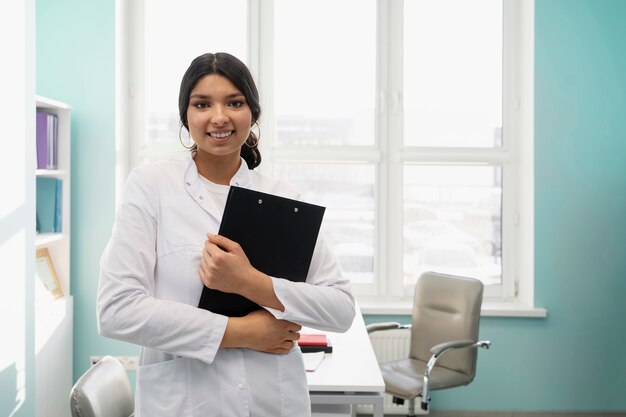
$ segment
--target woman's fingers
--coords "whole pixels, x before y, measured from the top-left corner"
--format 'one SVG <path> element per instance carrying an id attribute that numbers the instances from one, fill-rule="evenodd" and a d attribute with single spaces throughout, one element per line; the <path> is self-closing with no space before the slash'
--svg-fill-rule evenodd
<path id="1" fill-rule="evenodd" d="M 277 347 L 274 349 L 272 349 L 270 353 L 282 354 L 286 354 L 292 349 L 295 347 L 295 341 L 290 340 L 286 340 Z"/>
<path id="2" fill-rule="evenodd" d="M 300 337 L 300 333 L 291 331 L 288 336 L 287 340 L 288 340 L 295 343 Z"/>
<path id="3" fill-rule="evenodd" d="M 288 323 L 287 329 L 288 331 L 296 333 L 300 331 L 302 327 L 303 326 L 298 325 L 298 324 L 287 321 L 284 322 Z"/>
<path id="4" fill-rule="evenodd" d="M 223 250 L 227 252 L 231 252 L 239 250 L 240 247 L 239 244 L 223 236 L 219 235 L 211 234 L 207 234 L 208 239 L 207 240 L 208 243 L 218 247 Z"/>
<path id="5" fill-rule="evenodd" d="M 252 339 L 256 339 L 258 343 L 254 343 L 253 349 L 276 354 L 284 354 L 289 352 L 295 345 L 300 336 L 298 332 L 301 328 L 300 325 L 284 320 L 276 319 L 272 314 L 265 310 L 261 309 L 249 314 L 246 318 L 250 320 L 252 325 L 251 332 L 247 333 Z"/>
<path id="6" fill-rule="evenodd" d="M 300 334 L 297 332 L 289 331 L 286 335 L 286 339 L 282 341 L 277 349 L 283 351 L 280 353 L 286 353 L 293 349 L 300 337 Z M 286 322 L 292 324 L 294 323 Z M 298 327 L 302 327 L 297 325 L 296 325 Z"/>

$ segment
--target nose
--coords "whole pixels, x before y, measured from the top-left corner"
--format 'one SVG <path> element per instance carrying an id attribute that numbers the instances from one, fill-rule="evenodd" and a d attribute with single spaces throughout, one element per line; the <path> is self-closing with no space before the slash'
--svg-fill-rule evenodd
<path id="1" fill-rule="evenodd" d="M 226 111 L 223 106 L 219 105 L 215 105 L 214 107 L 213 105 L 213 112 L 211 116 L 211 123 L 216 126 L 222 126 L 228 123 L 229 119 L 227 114 Z"/>

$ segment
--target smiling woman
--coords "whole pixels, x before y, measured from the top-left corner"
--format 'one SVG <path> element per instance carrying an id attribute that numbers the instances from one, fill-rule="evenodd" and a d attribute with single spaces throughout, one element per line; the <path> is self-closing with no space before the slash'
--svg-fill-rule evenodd
<path id="1" fill-rule="evenodd" d="M 291 282 L 288 276 L 271 276 L 253 266 L 239 243 L 217 234 L 226 204 L 225 197 L 231 185 L 293 199 L 299 198 L 294 186 L 263 175 L 254 170 L 261 162 L 257 137 L 250 128 L 261 114 L 258 91 L 247 66 L 228 53 L 208 53 L 195 58 L 184 75 L 180 86 L 179 105 L 180 123 L 187 129 L 194 144 L 184 161 L 153 163 L 134 169 L 128 179 L 111 239 L 102 257 L 98 303 L 98 321 L 101 335 L 142 345 L 141 363 L 137 371 L 137 416 L 250 415 L 250 409 L 259 415 L 295 415 L 304 417 L 311 414 L 307 381 L 301 352 L 296 342 L 302 325 L 337 332 L 347 331 L 354 317 L 355 307 L 349 284 L 322 237 L 317 240 L 305 282 Z M 261 307 L 242 317 L 214 313 L 225 310 L 221 304 L 205 305 L 209 310 L 196 308 L 204 288 L 242 296 Z"/>
<path id="2" fill-rule="evenodd" d="M 179 97 L 179 108 L 181 124 L 187 129 L 194 144 L 191 148 L 195 155 L 201 175 L 214 183 L 226 185 L 239 167 L 239 156 L 243 157 L 250 169 L 257 167 L 261 161 L 261 156 L 258 150 L 258 138 L 251 128 L 261 115 L 258 90 L 249 72 L 241 70 L 243 63 L 231 55 L 223 53 L 200 55 L 193 61 L 183 77 Z"/>

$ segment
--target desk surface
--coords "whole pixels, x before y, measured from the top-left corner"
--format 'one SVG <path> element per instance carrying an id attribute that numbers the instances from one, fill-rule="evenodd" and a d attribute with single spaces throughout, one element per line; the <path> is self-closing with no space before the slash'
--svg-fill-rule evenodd
<path id="1" fill-rule="evenodd" d="M 309 391 L 334 392 L 352 392 L 356 393 L 369 392 L 384 392 L 384 382 L 361 314 L 357 305 L 357 312 L 351 328 L 345 333 L 325 332 L 328 336 L 333 347 L 333 352 L 325 356 L 319 367 L 314 372 L 307 372 Z M 304 327 L 301 332 L 316 333 L 322 332 Z"/>

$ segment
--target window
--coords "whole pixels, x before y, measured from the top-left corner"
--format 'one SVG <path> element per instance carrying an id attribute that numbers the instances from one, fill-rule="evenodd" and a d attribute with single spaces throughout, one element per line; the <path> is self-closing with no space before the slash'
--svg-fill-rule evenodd
<path id="1" fill-rule="evenodd" d="M 376 206 L 380 153 L 377 145 L 376 118 L 377 110 L 377 49 L 376 44 L 377 6 L 375 1 L 347 0 L 339 2 L 331 0 L 315 1 L 275 0 L 273 7 L 273 21 L 275 43 L 273 65 L 275 77 L 268 84 L 274 89 L 264 93 L 274 99 L 276 139 L 268 151 L 268 156 L 273 164 L 273 174 L 294 183 L 306 193 L 303 198 L 327 206 L 324 224 L 325 234 L 336 255 L 345 275 L 365 293 L 376 295 L 377 278 L 377 211 Z M 358 9 L 358 19 L 351 18 Z M 347 18 L 351 23 L 346 31 Z"/>
<path id="2" fill-rule="evenodd" d="M 218 0 L 181 0 L 174 2 L 161 0 L 149 1 L 120 2 L 124 8 L 118 18 L 118 59 L 121 63 L 122 79 L 119 83 L 126 99 L 118 104 L 118 119 L 122 118 L 122 129 L 128 129 L 124 134 L 130 142 L 127 155 L 122 151 L 122 158 L 127 158 L 132 166 L 151 161 L 179 158 L 186 153 L 179 141 L 180 124 L 178 110 L 178 97 L 180 81 L 191 61 L 203 51 L 229 51 L 246 62 L 249 51 L 247 18 L 248 14 L 248 2 L 244 0 L 233 0 L 226 2 Z"/>
<path id="3" fill-rule="evenodd" d="M 351 0 L 295 0 L 231 1 L 184 0 L 174 3 L 144 1 L 125 6 L 121 36 L 129 39 L 128 67 L 122 66 L 122 75 L 132 93 L 128 101 L 128 133 L 132 139 L 129 164 L 181 156 L 177 102 L 178 81 L 191 59 L 204 52 L 226 50 L 248 63 L 258 83 L 262 99 L 261 140 L 264 161 L 259 169 L 299 186 L 303 200 L 327 206 L 323 230 L 362 305 L 370 300 L 410 300 L 415 279 L 426 269 L 477 277 L 485 283 L 486 300 L 521 301 L 532 307 L 532 2 L 516 0 L 423 0 L 419 1 Z"/>
<path id="4" fill-rule="evenodd" d="M 144 47 L 145 59 L 145 110 L 146 124 L 145 151 L 158 149 L 159 145 L 171 143 L 172 137 L 177 137 L 179 129 L 178 104 L 179 82 L 192 59 L 197 57 L 198 41 L 208 50 L 228 50 L 239 56 L 247 57 L 246 19 L 247 13 L 247 2 L 242 0 L 225 2 L 217 0 L 206 1 L 184 0 L 175 2 L 167 1 L 148 1 L 144 3 L 145 17 L 144 25 L 145 29 Z M 242 17 L 234 20 L 221 18 L 233 15 Z M 220 14 L 216 16 L 213 10 L 219 10 Z M 198 13 L 189 13 L 190 10 L 198 10 Z M 223 36 L 224 32 L 230 35 Z"/>

